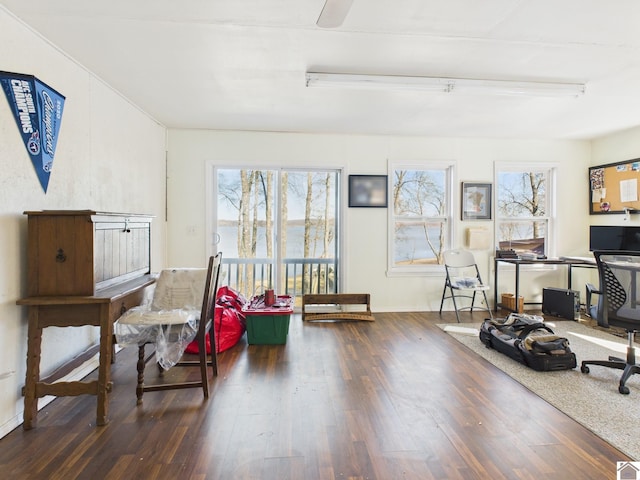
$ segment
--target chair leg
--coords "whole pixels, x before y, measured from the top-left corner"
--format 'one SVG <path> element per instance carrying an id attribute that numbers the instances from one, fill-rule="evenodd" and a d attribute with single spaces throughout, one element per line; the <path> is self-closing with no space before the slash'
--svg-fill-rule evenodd
<path id="1" fill-rule="evenodd" d="M 627 354 L 626 359 L 627 363 L 634 365 L 636 363 L 635 350 L 634 346 L 635 342 L 634 340 L 635 334 L 635 332 L 631 331 L 627 334 L 628 345 L 627 343 Z"/>
<path id="2" fill-rule="evenodd" d="M 454 306 L 454 310 L 456 315 L 457 322 L 460 323 L 460 321 L 458 309 L 455 295 L 453 289 L 451 289 L 451 298 L 453 302 Z"/>
<path id="3" fill-rule="evenodd" d="M 209 335 L 211 346 L 211 360 L 212 372 L 214 376 L 218 376 L 217 348 L 217 337 L 215 334 L 215 325 L 213 321 L 209 331 Z"/>
<path id="4" fill-rule="evenodd" d="M 138 374 L 137 379 L 136 395 L 137 399 L 136 401 L 136 405 L 141 405 L 144 391 L 144 381 L 145 357 L 145 344 L 139 345 L 137 367 Z"/>
<path id="5" fill-rule="evenodd" d="M 207 332 L 205 331 L 204 335 L 201 335 L 198 339 L 198 352 L 200 368 L 201 380 L 204 397 L 207 398 L 209 397 L 209 389 L 208 378 L 207 365 L 206 338 Z"/>
<path id="6" fill-rule="evenodd" d="M 636 360 L 634 344 L 634 340 L 635 332 L 628 332 L 628 341 L 626 361 L 626 366 L 621 377 L 619 384 L 619 392 L 623 394 L 630 394 L 629 388 L 626 386 L 626 382 L 633 374 L 640 373 L 640 366 L 636 365 Z"/>
<path id="7" fill-rule="evenodd" d="M 619 357 L 609 356 L 608 360 L 590 360 L 582 361 L 581 366 L 582 373 L 589 373 L 589 365 L 602 366 L 619 370 L 623 370 L 619 383 L 618 389 L 620 394 L 629 394 L 630 390 L 626 385 L 627 380 L 631 377 L 631 375 L 640 373 L 640 365 L 635 364 L 636 358 L 635 359 L 634 338 L 634 332 L 628 332 L 628 342 L 626 359 L 618 358 Z"/>
<path id="8" fill-rule="evenodd" d="M 445 298 L 447 286 L 446 282 L 445 284 L 442 295 L 441 299 L 441 303 L 439 312 L 440 316 L 442 313 L 443 305 Z"/>
<path id="9" fill-rule="evenodd" d="M 443 304 L 445 299 L 447 298 L 451 298 L 453 302 L 454 306 L 454 310 L 456 315 L 457 322 L 460 323 L 460 320 L 456 303 L 455 296 L 453 289 L 451 286 L 446 283 L 445 284 L 441 300 L 441 303 L 439 312 L 440 316 L 442 314 Z M 449 288 L 451 296 L 450 297 L 446 297 L 446 292 L 447 288 Z"/>
<path id="10" fill-rule="evenodd" d="M 488 299 L 486 293 L 486 291 L 482 290 L 482 293 L 486 307 L 477 307 L 478 310 L 487 310 L 489 313 L 491 319 L 493 319 L 492 313 L 489 304 Z M 476 296 L 478 292 L 479 291 L 474 291 L 473 294 L 471 304 L 470 311 L 473 312 L 475 306 Z"/>
<path id="11" fill-rule="evenodd" d="M 626 381 L 634 374 L 640 373 L 640 366 L 637 365 L 627 364 L 624 370 L 619 383 L 619 392 L 623 394 L 628 394 L 630 393 L 629 389 L 626 385 Z"/>
<path id="12" fill-rule="evenodd" d="M 474 290 L 472 295 L 471 300 L 470 312 L 473 312 L 475 304 L 476 297 L 477 291 Z"/>
<path id="13" fill-rule="evenodd" d="M 491 319 L 493 319 L 492 311 L 490 306 L 488 300 L 487 296 L 486 291 L 483 291 L 484 300 L 487 307 L 487 311 L 489 312 L 490 318 Z"/>

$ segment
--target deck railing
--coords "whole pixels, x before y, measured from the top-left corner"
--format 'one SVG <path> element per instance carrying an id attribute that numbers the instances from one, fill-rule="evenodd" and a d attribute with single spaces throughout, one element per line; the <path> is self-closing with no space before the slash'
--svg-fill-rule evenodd
<path id="1" fill-rule="evenodd" d="M 281 276 L 283 285 L 275 285 L 275 260 L 266 258 L 222 258 L 224 267 L 221 272 L 220 285 L 226 285 L 239 292 L 247 298 L 263 293 L 267 289 L 275 289 L 277 294 L 285 294 L 294 297 L 300 297 L 304 294 L 312 293 L 316 294 L 329 293 L 337 293 L 337 263 L 336 259 L 318 258 L 285 258 L 282 262 L 283 271 Z"/>

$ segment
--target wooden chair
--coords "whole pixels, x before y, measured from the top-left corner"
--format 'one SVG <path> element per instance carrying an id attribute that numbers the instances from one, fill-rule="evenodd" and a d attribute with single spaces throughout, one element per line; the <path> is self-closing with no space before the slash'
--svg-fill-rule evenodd
<path id="1" fill-rule="evenodd" d="M 141 405 L 144 392 L 172 389 L 201 387 L 205 398 L 209 398 L 209 385 L 208 366 L 211 366 L 213 376 L 217 376 L 217 361 L 215 348 L 214 311 L 222 253 L 210 257 L 207 269 L 190 268 L 168 269 L 162 271 L 158 279 L 152 301 L 150 306 L 132 309 L 124 314 L 118 321 L 115 327 L 118 343 L 125 346 L 134 344 L 138 346 L 138 382 L 136 390 L 137 404 Z M 200 366 L 200 380 L 190 381 L 144 385 L 144 367 L 154 355 L 162 372 L 174 366 Z M 198 345 L 198 360 L 187 360 L 183 358 L 185 347 L 195 339 Z M 151 343 L 156 344 L 155 352 L 145 358 L 145 346 Z M 210 335 L 211 357 L 209 361 L 206 349 L 206 334 Z"/>

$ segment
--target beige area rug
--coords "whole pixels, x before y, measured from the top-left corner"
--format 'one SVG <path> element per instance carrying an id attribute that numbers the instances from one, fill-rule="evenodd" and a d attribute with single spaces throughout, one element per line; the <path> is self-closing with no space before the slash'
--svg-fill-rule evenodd
<path id="1" fill-rule="evenodd" d="M 607 359 L 609 355 L 625 358 L 626 340 L 572 321 L 548 322 L 556 334 L 569 338 L 571 350 L 576 354 L 578 366 L 572 370 L 549 372 L 537 372 L 484 345 L 478 338 L 479 324 L 469 323 L 438 325 L 454 338 L 503 371 L 530 390 L 634 459 L 640 461 L 640 375 L 634 375 L 626 382 L 630 390 L 629 396 L 618 393 L 618 385 L 622 371 L 591 365 L 589 374 L 580 373 L 581 360 Z M 636 347 L 636 356 L 640 359 L 640 353 Z"/>

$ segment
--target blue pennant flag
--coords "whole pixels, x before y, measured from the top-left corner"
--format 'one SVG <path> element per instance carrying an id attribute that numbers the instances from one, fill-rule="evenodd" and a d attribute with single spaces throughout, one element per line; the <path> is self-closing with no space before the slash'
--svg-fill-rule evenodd
<path id="1" fill-rule="evenodd" d="M 0 71 L 0 81 L 9 104 L 12 110 L 26 148 L 29 154 L 41 185 L 46 194 L 52 168 L 60 127 L 65 99 L 61 94 L 31 75 L 20 74 Z"/>

